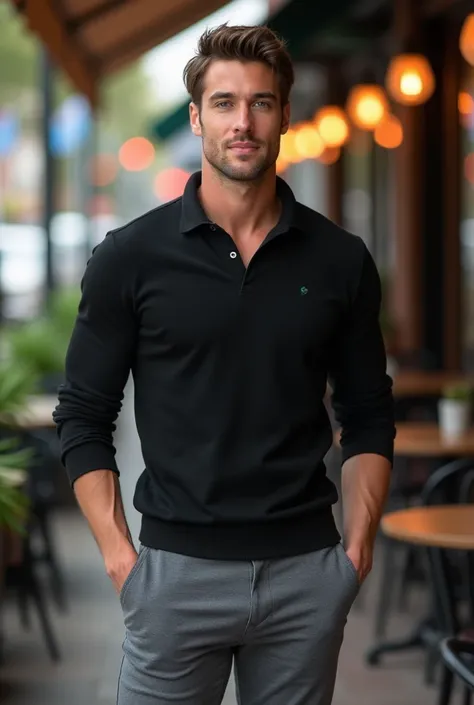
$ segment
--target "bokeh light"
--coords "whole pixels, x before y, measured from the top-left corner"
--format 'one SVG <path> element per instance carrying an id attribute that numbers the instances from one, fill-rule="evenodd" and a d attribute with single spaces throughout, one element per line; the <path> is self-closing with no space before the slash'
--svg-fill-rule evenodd
<path id="1" fill-rule="evenodd" d="M 387 71 L 386 80 L 386 86 L 389 93 L 394 100 L 403 105 L 414 106 L 424 104 L 432 95 L 436 86 L 435 77 L 431 65 L 426 57 L 421 54 L 415 54 L 401 54 L 392 58 Z"/>
<path id="2" fill-rule="evenodd" d="M 155 147 L 149 140 L 143 137 L 134 137 L 123 143 L 119 151 L 119 160 L 122 167 L 128 171 L 140 171 L 146 169 L 151 166 L 155 158 Z"/>
<path id="3" fill-rule="evenodd" d="M 348 121 L 344 111 L 337 106 L 325 106 L 316 113 L 314 120 L 316 128 L 324 142 L 329 147 L 341 147 L 348 139 L 350 130 Z"/>
<path id="4" fill-rule="evenodd" d="M 387 115 L 376 128 L 374 134 L 374 141 L 380 146 L 387 149 L 393 149 L 399 147 L 403 141 L 403 129 L 400 121 L 395 115 Z"/>
<path id="5" fill-rule="evenodd" d="M 289 166 L 289 163 L 284 159 L 280 156 L 279 156 L 276 162 L 276 174 L 280 174 L 284 173 Z"/>
<path id="6" fill-rule="evenodd" d="M 161 201 L 165 202 L 170 201 L 182 196 L 187 182 L 189 180 L 190 174 L 186 171 L 180 168 L 175 167 L 171 167 L 163 170 L 157 174 L 154 180 L 154 193 Z"/>
<path id="7" fill-rule="evenodd" d="M 466 91 L 460 91 L 458 97 L 458 110 L 461 115 L 465 116 L 469 116 L 473 112 L 474 106 L 474 102 L 472 96 Z"/>
<path id="8" fill-rule="evenodd" d="M 348 113 L 353 123 L 359 128 L 363 130 L 374 130 L 385 116 L 389 110 L 388 103 L 385 93 L 381 87 L 377 85 L 367 84 L 359 84 L 352 88 L 348 97 L 347 108 Z"/>
<path id="9" fill-rule="evenodd" d="M 340 147 L 328 147 L 326 146 L 320 156 L 319 161 L 323 164 L 327 166 L 331 165 L 336 163 L 340 157 L 341 151 Z"/>
<path id="10" fill-rule="evenodd" d="M 470 13 L 465 19 L 460 33 L 459 42 L 460 51 L 466 62 L 472 66 L 474 66 L 474 13 Z"/>
<path id="11" fill-rule="evenodd" d="M 324 143 L 318 131 L 314 125 L 309 123 L 307 124 L 303 124 L 297 129 L 295 139 L 295 148 L 301 160 L 314 159 L 320 156 L 324 149 Z"/>
<path id="12" fill-rule="evenodd" d="M 281 136 L 279 158 L 288 164 L 293 164 L 300 160 L 300 159 L 295 143 L 296 132 L 294 128 L 290 128 L 285 134 Z"/>

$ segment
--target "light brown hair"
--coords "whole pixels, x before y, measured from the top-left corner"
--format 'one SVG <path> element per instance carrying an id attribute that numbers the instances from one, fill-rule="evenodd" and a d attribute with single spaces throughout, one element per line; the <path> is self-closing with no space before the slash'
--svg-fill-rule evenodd
<path id="1" fill-rule="evenodd" d="M 214 60 L 223 60 L 247 62 L 262 62 L 271 68 L 278 77 L 282 107 L 289 102 L 290 92 L 294 82 L 294 69 L 285 42 L 274 33 L 270 28 L 263 26 L 230 26 L 224 24 L 216 28 L 206 30 L 200 38 L 195 56 L 188 61 L 183 73 L 183 79 L 187 90 L 193 102 L 200 108 L 204 86 L 204 79 L 208 68 Z"/>

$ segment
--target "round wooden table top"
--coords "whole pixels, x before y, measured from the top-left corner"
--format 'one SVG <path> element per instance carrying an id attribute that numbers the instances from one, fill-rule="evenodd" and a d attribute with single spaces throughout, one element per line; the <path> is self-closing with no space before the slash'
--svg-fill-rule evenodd
<path id="1" fill-rule="evenodd" d="M 393 392 L 394 396 L 400 398 L 405 397 L 442 396 L 445 387 L 455 384 L 469 384 L 474 385 L 474 378 L 465 374 L 446 371 L 408 370 L 400 370 L 393 375 Z"/>
<path id="2" fill-rule="evenodd" d="M 396 455 L 408 457 L 439 458 L 452 458 L 468 456 L 474 457 L 474 427 L 469 429 L 466 433 L 455 439 L 446 439 L 441 432 L 439 427 L 436 423 L 428 422 L 409 422 L 397 422 L 397 433 L 394 445 L 394 451 Z M 334 444 L 340 448 L 340 428 L 334 432 Z"/>
<path id="3" fill-rule="evenodd" d="M 395 453 L 408 457 L 451 457 L 474 456 L 474 427 L 455 439 L 445 439 L 437 423 L 427 422 L 397 422 L 397 435 L 395 441 Z"/>
<path id="4" fill-rule="evenodd" d="M 474 550 L 474 505 L 450 505 L 448 506 L 416 507 L 389 513 L 382 518 L 381 527 L 386 536 L 404 542 L 432 547 L 451 549 Z"/>

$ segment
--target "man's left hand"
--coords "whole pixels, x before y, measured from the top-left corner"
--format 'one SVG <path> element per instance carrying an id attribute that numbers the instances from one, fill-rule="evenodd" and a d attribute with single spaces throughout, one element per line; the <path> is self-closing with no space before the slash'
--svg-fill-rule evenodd
<path id="1" fill-rule="evenodd" d="M 358 577 L 360 585 L 365 581 L 372 568 L 373 560 L 373 547 L 367 543 L 355 545 L 349 545 L 346 550 L 347 555 L 355 567 Z"/>

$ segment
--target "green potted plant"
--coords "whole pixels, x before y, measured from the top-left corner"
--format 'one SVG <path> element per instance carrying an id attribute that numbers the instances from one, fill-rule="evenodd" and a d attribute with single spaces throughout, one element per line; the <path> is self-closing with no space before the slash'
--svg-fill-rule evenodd
<path id="1" fill-rule="evenodd" d="M 7 527 L 14 530 L 19 530 L 26 506 L 26 500 L 21 488 L 26 476 L 26 471 L 32 461 L 32 452 L 28 449 L 20 448 L 15 426 L 15 416 L 24 409 L 29 396 L 33 393 L 36 387 L 36 377 L 29 369 L 9 360 L 0 362 L 0 505 L 0 527 Z"/>
<path id="2" fill-rule="evenodd" d="M 27 448 L 19 448 L 18 438 L 6 438 L 0 441 L 0 529 L 7 529 L 16 533 L 23 533 L 28 507 L 28 500 L 22 489 L 27 477 L 27 468 L 33 460 L 33 451 Z"/>
<path id="3" fill-rule="evenodd" d="M 30 370 L 3 358 L 0 362 L 0 606 L 4 572 L 9 553 L 8 546 L 11 546 L 12 536 L 24 533 L 28 511 L 28 500 L 24 488 L 28 469 L 33 460 L 33 452 L 29 449 L 21 448 L 15 424 L 15 415 L 23 410 L 29 396 L 35 389 L 35 379 Z"/>
<path id="4" fill-rule="evenodd" d="M 36 374 L 30 368 L 11 359 L 0 360 L 0 423 L 2 427 L 15 426 L 16 415 L 23 411 L 28 402 L 28 398 L 37 391 L 38 380 Z"/>
<path id="5" fill-rule="evenodd" d="M 7 331 L 6 340 L 10 358 L 28 368 L 37 375 L 42 392 L 55 394 L 59 385 L 63 380 L 65 357 L 78 309 L 80 291 L 75 289 L 64 289 L 54 293 L 47 312 L 37 320 L 13 326 Z"/>
<path id="6" fill-rule="evenodd" d="M 458 437 L 464 433 L 468 428 L 471 422 L 471 417 L 473 393 L 473 389 L 471 385 L 460 382 L 461 383 L 448 385 L 443 391 L 443 394 L 438 404 L 439 420 L 440 429 L 444 437 L 448 439 L 453 439 Z"/>
<path id="7" fill-rule="evenodd" d="M 9 357 L 24 368 L 28 368 L 40 378 L 53 374 L 61 370 L 64 362 L 60 337 L 53 323 L 48 318 L 43 318 L 34 321 L 22 324 L 9 330 L 7 334 L 7 342 L 9 349 Z"/>

